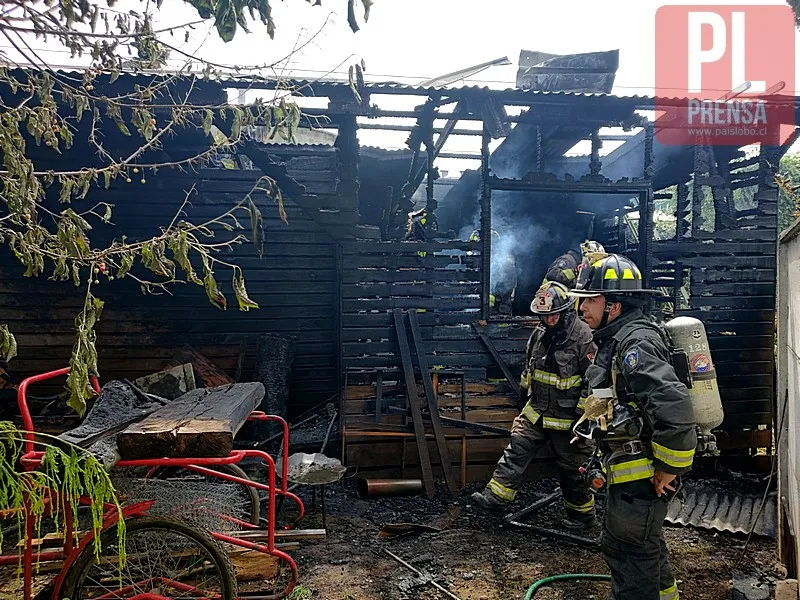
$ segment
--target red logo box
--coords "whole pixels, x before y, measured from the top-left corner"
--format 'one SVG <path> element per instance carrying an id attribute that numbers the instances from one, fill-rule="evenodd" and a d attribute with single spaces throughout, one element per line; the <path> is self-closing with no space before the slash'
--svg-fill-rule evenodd
<path id="1" fill-rule="evenodd" d="M 655 28 L 656 136 L 660 143 L 680 145 L 699 143 L 710 145 L 744 145 L 756 143 L 779 145 L 788 139 L 795 126 L 794 94 L 795 86 L 795 20 L 790 6 L 725 6 L 671 5 L 658 8 Z"/>

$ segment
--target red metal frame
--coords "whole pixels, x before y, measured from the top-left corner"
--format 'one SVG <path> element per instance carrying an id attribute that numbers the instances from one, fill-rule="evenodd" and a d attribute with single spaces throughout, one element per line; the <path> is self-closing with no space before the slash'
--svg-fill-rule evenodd
<path id="1" fill-rule="evenodd" d="M 120 460 L 116 465 L 120 467 L 151 467 L 150 474 L 158 467 L 181 467 L 212 477 L 252 487 L 268 493 L 267 544 L 258 544 L 217 532 L 208 532 L 216 539 L 222 542 L 273 555 L 288 563 L 291 573 L 291 580 L 286 589 L 277 594 L 257 596 L 247 594 L 248 598 L 254 600 L 278 600 L 289 595 L 296 584 L 297 570 L 295 562 L 289 555 L 275 547 L 276 503 L 276 493 L 294 501 L 298 505 L 299 521 L 304 515 L 305 511 L 302 499 L 288 491 L 288 466 L 289 430 L 287 422 L 281 417 L 255 410 L 247 420 L 274 421 L 280 423 L 283 430 L 283 446 L 281 486 L 276 490 L 276 472 L 274 458 L 263 451 L 250 449 L 232 451 L 229 456 L 218 458 L 173 458 L 130 460 Z M 71 510 L 66 510 L 66 528 L 64 545 L 61 551 L 33 552 L 33 520 L 26 517 L 26 542 L 22 557 L 23 569 L 24 600 L 31 600 L 32 575 L 34 559 L 38 562 L 64 560 L 62 567 L 54 582 L 53 600 L 60 600 L 62 587 L 67 574 L 79 555 L 93 540 L 93 534 L 86 535 L 75 547 Z M 27 471 L 38 469 L 45 452 L 35 450 L 34 423 L 28 407 L 26 395 L 29 385 L 69 374 L 70 368 L 65 368 L 30 377 L 22 381 L 18 387 L 17 400 L 24 427 L 24 452 L 20 462 Z M 245 458 L 256 458 L 264 461 L 268 468 L 268 483 L 264 484 L 213 470 L 207 467 L 238 463 Z M 123 518 L 146 516 L 148 509 L 157 501 L 149 501 L 123 507 Z M 119 517 L 115 506 L 107 506 L 102 531 L 115 525 Z M 0 565 L 18 564 L 19 559 L 17 555 L 0 555 Z M 147 593 L 135 596 L 139 600 L 168 600 L 161 596 Z M 100 392 L 99 381 L 93 377 L 91 382 L 96 394 Z M 19 511 L 0 511 L 0 518 L 8 517 Z M 49 512 L 54 499 L 46 499 L 46 511 Z M 81 504 L 90 504 L 89 498 L 81 498 Z M 250 528 L 254 526 L 229 518 Z"/>

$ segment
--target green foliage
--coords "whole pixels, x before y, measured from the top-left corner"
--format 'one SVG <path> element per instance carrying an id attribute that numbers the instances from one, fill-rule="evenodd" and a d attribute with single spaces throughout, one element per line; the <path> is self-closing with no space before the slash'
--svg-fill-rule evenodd
<path id="1" fill-rule="evenodd" d="M 800 153 L 785 154 L 780 163 L 778 184 L 780 191 L 778 210 L 778 230 L 782 231 L 791 226 L 800 215 L 800 199 L 795 188 L 800 185 Z"/>
<path id="2" fill-rule="evenodd" d="M 288 596 L 287 600 L 313 600 L 313 596 L 312 591 L 308 588 L 302 585 L 298 585 L 293 589 L 292 593 Z"/>
<path id="3" fill-rule="evenodd" d="M 10 422 L 0 420 L 0 511 L 10 511 L 17 520 L 19 531 L 25 532 L 30 521 L 35 537 L 41 537 L 42 520 L 50 502 L 50 514 L 59 532 L 66 537 L 67 531 L 66 525 L 68 516 L 77 524 L 81 496 L 92 500 L 90 507 L 93 537 L 93 549 L 97 557 L 100 552 L 100 535 L 106 510 L 104 504 L 115 506 L 119 517 L 117 532 L 120 551 L 120 569 L 124 566 L 125 528 L 122 511 L 112 483 L 107 473 L 96 458 L 78 447 L 45 435 L 37 434 L 37 445 L 44 448 L 44 456 L 39 469 L 32 471 L 20 470 L 20 459 L 23 453 L 25 432 L 18 429 Z M 27 502 L 29 510 L 24 510 Z"/>

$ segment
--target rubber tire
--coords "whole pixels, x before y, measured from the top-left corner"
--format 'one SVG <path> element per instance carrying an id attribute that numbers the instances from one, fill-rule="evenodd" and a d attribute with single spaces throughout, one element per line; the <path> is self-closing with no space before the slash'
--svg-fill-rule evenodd
<path id="1" fill-rule="evenodd" d="M 238 596 L 238 585 L 236 580 L 234 568 L 227 554 L 218 542 L 206 531 L 196 528 L 176 519 L 161 517 L 145 517 L 132 518 L 126 521 L 126 530 L 128 534 L 145 529 L 161 529 L 179 532 L 192 539 L 206 550 L 218 569 L 222 591 L 220 600 L 236 600 Z M 92 565 L 95 558 L 93 543 L 89 543 L 83 550 L 81 554 L 71 566 L 61 590 L 60 597 L 75 600 L 77 591 L 84 578 L 85 571 Z M 101 541 L 102 547 L 116 543 L 117 539 L 116 527 L 112 526 L 101 533 Z"/>
<path id="2" fill-rule="evenodd" d="M 249 497 L 250 504 L 249 517 L 249 523 L 256 526 L 260 525 L 260 517 L 261 513 L 260 498 L 257 488 L 246 486 L 247 493 Z M 216 465 L 208 468 L 213 470 L 217 470 L 223 472 L 227 471 L 227 473 L 243 479 L 250 480 L 249 476 L 236 464 L 228 464 L 224 465 Z M 160 479 L 174 472 L 179 467 L 165 467 L 156 472 L 155 478 Z M 226 480 L 219 480 L 224 482 Z"/>

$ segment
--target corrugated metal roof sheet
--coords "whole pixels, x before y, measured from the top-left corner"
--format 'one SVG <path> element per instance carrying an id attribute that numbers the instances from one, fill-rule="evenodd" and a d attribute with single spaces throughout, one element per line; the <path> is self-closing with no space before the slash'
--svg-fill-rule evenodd
<path id="1" fill-rule="evenodd" d="M 666 519 L 669 523 L 734 533 L 749 533 L 762 501 L 763 494 L 738 493 L 729 489 L 720 489 L 706 483 L 686 482 L 683 487 L 682 500 L 679 495 L 673 499 L 669 507 Z M 773 492 L 768 495 L 766 504 L 755 526 L 754 534 L 775 539 L 777 532 L 777 494 Z"/>
<path id="2" fill-rule="evenodd" d="M 418 86 L 390 81 L 388 82 L 366 82 L 365 87 L 371 94 L 396 94 L 425 95 L 433 93 L 452 93 L 460 91 L 479 94 L 491 94 L 508 97 L 507 101 L 515 99 L 521 100 L 539 98 L 561 98 L 566 99 L 587 98 L 623 102 L 643 107 L 670 106 L 683 106 L 689 99 L 685 97 L 665 97 L 641 95 L 622 95 L 588 92 L 524 90 L 517 88 L 494 88 L 486 86 Z M 195 78 L 210 83 L 215 83 L 224 88 L 233 88 L 271 89 L 277 86 L 287 89 L 291 87 L 318 91 L 350 88 L 348 80 L 330 79 L 283 79 L 251 75 L 241 75 L 234 73 L 226 73 L 205 80 L 200 74 L 166 71 L 124 72 L 120 77 L 132 80 L 147 79 L 148 85 L 154 78 L 179 76 L 185 79 Z M 773 102 L 782 102 L 798 104 L 800 97 L 776 95 L 771 97 Z M 83 71 L 57 71 L 64 76 L 82 77 Z"/>

